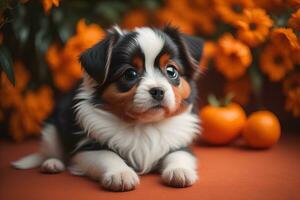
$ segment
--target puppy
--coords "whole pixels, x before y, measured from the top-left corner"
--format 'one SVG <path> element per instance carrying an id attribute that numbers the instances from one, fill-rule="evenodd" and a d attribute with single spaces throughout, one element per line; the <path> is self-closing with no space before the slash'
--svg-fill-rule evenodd
<path id="1" fill-rule="evenodd" d="M 199 121 L 195 104 L 197 90 L 195 82 L 199 75 L 198 64 L 201 56 L 203 43 L 201 39 L 182 34 L 177 29 L 170 26 L 167 26 L 161 30 L 147 27 L 137 28 L 131 32 L 123 31 L 116 27 L 108 31 L 106 38 L 81 54 L 79 60 L 84 70 L 83 78 L 77 89 L 71 92 L 60 102 L 42 131 L 42 141 L 40 152 L 30 155 L 11 164 L 17 169 L 26 169 L 40 166 L 42 171 L 48 173 L 57 173 L 63 171 L 66 165 L 72 174 L 86 176 L 99 181 L 104 188 L 114 191 L 126 191 L 134 189 L 139 183 L 139 175 L 145 174 L 155 170 L 161 173 L 162 181 L 169 186 L 178 187 L 186 187 L 191 185 L 197 180 L 196 159 L 192 153 L 188 150 L 188 146 L 199 132 Z"/>

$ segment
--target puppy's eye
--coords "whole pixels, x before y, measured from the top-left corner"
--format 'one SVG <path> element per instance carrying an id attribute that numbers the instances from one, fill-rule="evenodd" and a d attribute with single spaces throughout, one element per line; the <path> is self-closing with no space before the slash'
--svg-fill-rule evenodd
<path id="1" fill-rule="evenodd" d="M 166 72 L 169 78 L 172 79 L 177 79 L 179 77 L 179 73 L 178 72 L 174 66 L 170 65 L 171 66 L 166 67 Z"/>
<path id="2" fill-rule="evenodd" d="M 137 79 L 138 77 L 138 72 L 137 74 L 136 70 L 132 69 L 127 69 L 129 70 L 126 70 L 123 76 L 125 80 L 129 81 L 133 81 Z"/>

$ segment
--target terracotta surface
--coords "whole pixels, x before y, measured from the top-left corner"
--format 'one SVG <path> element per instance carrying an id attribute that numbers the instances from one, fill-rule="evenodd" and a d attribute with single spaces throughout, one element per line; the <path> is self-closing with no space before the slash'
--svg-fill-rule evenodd
<path id="1" fill-rule="evenodd" d="M 31 170 L 18 170 L 12 169 L 9 165 L 10 162 L 37 149 L 38 141 L 29 141 L 18 145 L 6 142 L 0 141 L 0 200 L 14 200 L 23 199 L 37 200 L 58 199 L 69 199 L 73 200 L 80 199 L 103 199 L 107 200 L 114 199 L 120 200 L 127 199 L 135 199 L 139 200 L 143 199 L 166 199 L 179 200 L 196 199 L 202 200 L 211 199 L 241 199 L 262 200 L 273 199 L 271 200 L 282 199 L 292 200 L 300 199 L 300 136 L 291 135 L 287 137 L 283 137 L 278 145 L 269 150 L 259 151 L 250 150 L 236 146 L 226 147 L 211 147 L 198 144 L 194 146 L 195 153 L 199 159 L 199 167 L 200 179 L 194 186 L 183 189 L 176 189 L 167 187 L 161 184 L 159 174 L 154 174 L 141 177 L 141 183 L 135 191 L 120 193 L 115 193 L 102 190 L 96 182 L 91 181 L 86 178 L 72 176 L 67 172 L 57 175 L 46 175 L 39 173 L 37 169 Z"/>

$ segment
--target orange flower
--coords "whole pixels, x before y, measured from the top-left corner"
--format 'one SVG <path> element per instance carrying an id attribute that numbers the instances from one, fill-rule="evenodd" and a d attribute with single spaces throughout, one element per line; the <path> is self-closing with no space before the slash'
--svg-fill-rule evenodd
<path id="1" fill-rule="evenodd" d="M 49 65 L 50 69 L 54 71 L 59 69 L 61 62 L 61 51 L 62 51 L 59 45 L 57 44 L 52 44 L 48 49 L 46 53 L 46 58 Z"/>
<path id="2" fill-rule="evenodd" d="M 14 64 L 14 73 L 16 80 L 16 85 L 14 86 L 12 85 L 6 76 L 6 75 L 2 74 L 0 90 L 0 96 L 6 98 L 1 98 L 0 103 L 0 107 L 7 109 L 11 108 L 12 107 L 16 107 L 20 105 L 22 101 L 21 92 L 24 90 L 28 83 L 30 78 L 30 74 L 29 73 L 21 62 L 17 61 Z"/>
<path id="3" fill-rule="evenodd" d="M 215 60 L 216 69 L 220 72 L 227 78 L 231 80 L 235 80 L 239 78 L 245 73 L 247 68 L 248 68 L 252 61 L 252 56 L 249 48 L 245 45 L 239 41 L 233 38 L 233 36 L 229 34 L 226 34 L 219 39 L 216 53 Z"/>
<path id="4" fill-rule="evenodd" d="M 127 13 L 124 17 L 123 24 L 122 22 L 122 27 L 129 29 L 132 29 L 136 27 L 140 27 L 144 26 L 148 24 L 148 20 L 149 16 L 148 11 L 147 11 L 143 9 L 136 9 Z"/>
<path id="5" fill-rule="evenodd" d="M 78 79 L 77 79 L 73 77 L 67 73 L 62 72 L 58 72 L 54 74 L 53 80 L 57 88 L 61 89 L 60 90 L 65 92 L 66 91 L 70 90 L 74 85 Z"/>
<path id="6" fill-rule="evenodd" d="M 213 9 L 215 5 L 215 2 L 214 1 L 198 0 L 193 0 L 191 1 L 190 1 L 192 5 L 192 7 L 195 7 L 197 9 L 209 9 L 209 8 Z"/>
<path id="7" fill-rule="evenodd" d="M 53 94 L 51 88 L 48 86 L 43 86 L 34 92 L 32 90 L 25 94 L 24 99 L 18 107 L 14 107 L 11 115 L 9 119 L 9 131 L 15 141 L 21 141 L 27 135 L 35 135 L 40 134 L 41 128 L 43 122 L 48 116 L 52 110 L 54 105 L 53 100 Z"/>
<path id="8" fill-rule="evenodd" d="M 50 11 L 53 6 L 53 5 L 57 7 L 59 6 L 59 1 L 61 0 L 42 0 L 42 4 L 45 12 L 47 14 L 49 14 Z"/>
<path id="9" fill-rule="evenodd" d="M 33 91 L 28 92 L 25 97 L 24 102 L 28 110 L 30 110 L 30 111 L 29 115 L 33 118 L 38 122 L 42 122 L 49 114 L 51 111 L 53 107 L 53 102 L 52 98 L 53 94 L 51 89 L 47 86 L 43 86 L 36 91 L 37 92 L 31 92 Z"/>
<path id="10" fill-rule="evenodd" d="M 75 38 L 78 40 L 82 40 L 81 42 L 79 41 L 75 42 L 75 45 L 73 47 L 71 44 L 67 44 L 72 42 L 69 41 L 67 42 L 66 46 L 70 45 L 71 45 L 71 48 L 74 47 L 76 47 L 78 51 L 82 51 L 90 47 L 101 40 L 105 35 L 106 34 L 100 26 L 96 24 L 86 24 L 85 20 L 83 19 L 82 19 L 78 21 L 76 29 L 76 35 L 69 39 Z"/>
<path id="11" fill-rule="evenodd" d="M 23 91 L 29 82 L 30 78 L 31 78 L 29 73 L 25 67 L 20 61 L 16 61 L 14 64 L 14 71 L 16 79 L 16 83 L 15 88 L 20 91 Z"/>
<path id="12" fill-rule="evenodd" d="M 300 64 L 300 45 L 299 40 L 296 35 L 291 28 L 276 28 L 278 29 L 274 29 L 271 34 L 271 42 L 275 44 L 278 48 L 284 49 L 287 51 L 289 55 L 286 56 L 292 57 L 291 58 L 294 64 Z"/>
<path id="13" fill-rule="evenodd" d="M 58 46 L 57 44 L 52 44 L 49 48 L 46 54 L 46 59 L 53 74 L 53 80 L 57 88 L 61 90 L 62 91 L 67 91 L 71 89 L 79 78 L 80 78 L 82 73 L 80 64 L 77 60 L 80 53 L 78 50 L 68 48 L 68 50 Z"/>
<path id="14" fill-rule="evenodd" d="M 288 111 L 292 112 L 293 116 L 298 117 L 300 117 L 300 87 L 296 87 L 298 88 L 293 89 L 289 91 L 288 91 L 286 99 L 285 106 L 286 111 Z"/>
<path id="15" fill-rule="evenodd" d="M 41 130 L 41 121 L 40 123 L 38 122 L 29 115 L 27 114 L 31 111 L 27 109 L 25 105 L 24 105 L 17 110 L 16 110 L 12 113 L 9 119 L 9 131 L 13 139 L 18 142 L 23 140 L 27 135 L 35 135 L 40 134 Z"/>
<path id="16" fill-rule="evenodd" d="M 30 76 L 24 65 L 21 62 L 17 61 L 14 64 L 14 72 L 16 80 L 16 85 L 12 87 L 12 85 L 6 76 L 2 76 L 0 90 L 0 96 L 5 98 L 0 98 L 0 114 L 3 121 L 3 116 L 6 110 L 8 114 L 10 113 L 8 120 L 8 126 L 9 132 L 15 141 L 21 141 L 26 135 L 39 134 L 41 129 L 42 121 L 48 116 L 51 111 L 53 107 L 53 96 L 52 91 L 49 86 L 44 86 L 40 88 L 35 92 L 31 91 L 25 93 L 25 90 L 29 82 Z"/>
<path id="17" fill-rule="evenodd" d="M 247 8 L 253 8 L 254 6 L 254 4 L 252 0 L 215 0 L 216 4 L 216 10 L 222 20 L 227 23 L 230 24 L 234 25 L 236 21 L 242 20 L 244 19 L 244 15 L 243 10 Z"/>
<path id="18" fill-rule="evenodd" d="M 266 46 L 261 54 L 260 59 L 260 67 L 262 71 L 268 75 L 270 80 L 273 81 L 280 81 L 285 76 L 287 72 L 291 71 L 294 67 L 290 54 L 289 50 L 280 46 L 271 43 Z"/>
<path id="19" fill-rule="evenodd" d="M 288 94 L 289 91 L 299 87 L 300 89 L 300 74 L 299 72 L 297 73 L 293 73 L 288 76 L 283 82 L 283 90 L 284 94 Z"/>
<path id="20" fill-rule="evenodd" d="M 300 65 L 300 49 L 295 49 L 297 50 L 291 51 L 291 56 L 294 64 L 299 65 Z"/>
<path id="21" fill-rule="evenodd" d="M 283 91 L 286 96 L 285 107 L 286 111 L 290 111 L 296 117 L 300 117 L 300 73 L 298 72 L 294 73 L 292 73 L 284 80 L 283 85 Z M 298 56 L 299 58 L 299 53 Z"/>
<path id="22" fill-rule="evenodd" d="M 165 4 L 166 4 L 168 9 L 173 11 L 178 14 L 182 15 L 184 13 L 188 13 L 186 12 L 190 10 L 189 2 L 190 4 L 189 0 L 182 0 L 178 1 L 170 0 L 166 0 Z"/>
<path id="23" fill-rule="evenodd" d="M 300 9 L 298 9 L 295 13 L 294 12 L 288 21 L 289 26 L 294 29 L 299 31 L 300 29 Z"/>
<path id="24" fill-rule="evenodd" d="M 214 42 L 210 41 L 206 41 L 203 48 L 203 54 L 200 62 L 199 65 L 201 71 L 205 71 L 209 65 L 209 64 L 211 60 L 214 56 L 216 51 L 216 44 Z"/>
<path id="25" fill-rule="evenodd" d="M 239 103 L 239 104 L 246 105 L 249 103 L 249 97 L 251 93 L 251 84 L 250 80 L 248 76 L 245 76 L 235 81 L 227 81 L 224 90 L 225 94 L 233 93 L 234 95 L 233 100 Z"/>
<path id="26" fill-rule="evenodd" d="M 281 48 L 288 48 L 289 50 L 293 50 L 300 49 L 300 48 L 297 37 L 291 28 L 275 28 L 271 33 L 271 41 L 276 44 L 278 44 L 278 47 Z"/>
<path id="27" fill-rule="evenodd" d="M 53 80 L 55 84 L 61 91 L 65 91 L 70 90 L 81 76 L 82 72 L 80 64 L 78 61 L 78 58 L 81 52 L 98 42 L 104 37 L 105 33 L 98 25 L 94 24 L 87 25 L 84 20 L 80 20 L 77 24 L 76 33 L 74 36 L 69 39 L 64 47 L 61 47 L 56 44 L 51 45 L 48 50 L 46 54 L 46 59 L 53 73 Z"/>
<path id="28" fill-rule="evenodd" d="M 263 9 L 257 8 L 253 9 L 245 9 L 244 12 L 244 18 L 239 21 L 235 22 L 238 28 L 237 34 L 238 38 L 248 45 L 252 47 L 254 47 L 263 42 L 264 42 L 269 32 L 270 27 L 271 27 L 273 22 Z"/>

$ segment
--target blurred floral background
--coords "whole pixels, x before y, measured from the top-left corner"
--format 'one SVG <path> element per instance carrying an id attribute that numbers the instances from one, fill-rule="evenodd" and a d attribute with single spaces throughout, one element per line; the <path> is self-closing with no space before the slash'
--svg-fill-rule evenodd
<path id="1" fill-rule="evenodd" d="M 206 40 L 203 57 L 199 66 L 202 72 L 202 76 L 199 82 L 200 105 L 205 105 L 208 94 L 214 94 L 221 98 L 229 94 L 234 94 L 233 100 L 239 103 L 249 112 L 265 108 L 271 110 L 279 117 L 285 130 L 292 130 L 299 129 L 300 117 L 300 0 L 177 0 L 92 0 L 88 1 L 80 0 L 2 0 L 0 4 L 0 120 L 0 137 L 11 138 L 15 141 L 21 141 L 27 137 L 39 135 L 43 123 L 61 96 L 72 88 L 81 77 L 82 71 L 77 59 L 80 52 L 94 44 L 105 36 L 105 30 L 113 25 L 118 24 L 123 28 L 131 29 L 137 26 L 153 26 L 160 27 L 168 23 L 178 27 L 183 32 L 201 37 Z"/>

